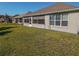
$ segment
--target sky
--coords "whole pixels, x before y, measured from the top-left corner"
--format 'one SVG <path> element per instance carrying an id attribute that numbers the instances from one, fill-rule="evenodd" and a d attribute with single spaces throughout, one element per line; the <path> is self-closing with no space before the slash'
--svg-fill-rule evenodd
<path id="1" fill-rule="evenodd" d="M 33 12 L 42 8 L 55 4 L 55 2 L 0 2 L 0 14 L 3 15 L 8 14 L 9 15 L 13 15 L 25 13 L 29 11 L 32 11 Z M 79 8 L 79 2 L 65 2 L 66 4 L 70 4 L 76 6 L 78 6 Z"/>

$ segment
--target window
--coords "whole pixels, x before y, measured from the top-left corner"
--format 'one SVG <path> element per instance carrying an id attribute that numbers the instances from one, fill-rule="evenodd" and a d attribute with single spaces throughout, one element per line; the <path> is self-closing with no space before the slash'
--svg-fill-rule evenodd
<path id="1" fill-rule="evenodd" d="M 61 26 L 68 26 L 68 14 L 66 13 L 62 13 L 64 14 L 56 14 L 50 15 L 50 25 Z"/>
<path id="2" fill-rule="evenodd" d="M 62 14 L 62 19 L 63 21 L 67 21 L 68 19 L 68 14 L 66 13 L 64 14 Z"/>
<path id="3" fill-rule="evenodd" d="M 33 23 L 36 24 L 45 24 L 45 20 L 44 16 L 36 16 L 34 17 L 33 18 Z"/>
<path id="4" fill-rule="evenodd" d="M 25 24 L 26 23 L 29 23 L 29 19 L 24 19 Z"/>
<path id="5" fill-rule="evenodd" d="M 54 21 L 50 21 L 50 25 L 54 25 L 56 23 Z"/>
<path id="6" fill-rule="evenodd" d="M 68 14 L 66 13 L 67 14 L 62 14 L 62 26 L 68 26 Z"/>
<path id="7" fill-rule="evenodd" d="M 55 24 L 54 19 L 55 15 L 51 15 L 50 18 L 50 25 L 54 25 Z"/>
<path id="8" fill-rule="evenodd" d="M 56 14 L 56 22 L 55 20 L 56 26 L 60 26 L 61 14 Z"/>
<path id="9" fill-rule="evenodd" d="M 56 21 L 56 26 L 60 26 L 60 21 Z"/>
<path id="10" fill-rule="evenodd" d="M 62 26 L 67 26 L 68 25 L 68 21 L 62 21 Z"/>
<path id="11" fill-rule="evenodd" d="M 33 19 L 33 23 L 36 24 L 37 23 L 37 19 Z"/>
<path id="12" fill-rule="evenodd" d="M 51 15 L 50 17 L 50 21 L 54 21 L 54 16 L 56 15 Z"/>
<path id="13" fill-rule="evenodd" d="M 24 20 L 25 23 L 30 23 L 31 25 L 31 17 L 26 17 Z"/>
<path id="14" fill-rule="evenodd" d="M 38 24 L 44 24 L 44 19 L 38 19 Z"/>
<path id="15" fill-rule="evenodd" d="M 22 23 L 22 18 L 21 19 L 20 17 L 19 22 Z"/>
<path id="16" fill-rule="evenodd" d="M 26 23 L 26 20 L 28 19 L 24 19 L 24 23 Z"/>
<path id="17" fill-rule="evenodd" d="M 56 21 L 60 21 L 61 15 L 62 14 L 56 14 Z"/>
<path id="18" fill-rule="evenodd" d="M 15 19 L 15 22 L 18 23 L 18 19 Z"/>
<path id="19" fill-rule="evenodd" d="M 59 14 L 54 14 L 50 16 L 50 25 L 53 25 L 60 26 L 60 21 L 61 15 Z"/>
<path id="20" fill-rule="evenodd" d="M 33 17 L 33 23 L 36 24 L 37 22 L 37 17 Z"/>

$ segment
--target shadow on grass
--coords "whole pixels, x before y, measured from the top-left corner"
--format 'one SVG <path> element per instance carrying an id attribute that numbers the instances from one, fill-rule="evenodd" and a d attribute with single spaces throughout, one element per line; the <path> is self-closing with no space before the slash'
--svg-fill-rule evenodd
<path id="1" fill-rule="evenodd" d="M 0 36 L 2 36 L 12 32 L 13 31 L 2 31 L 1 33 L 0 31 Z"/>
<path id="2" fill-rule="evenodd" d="M 1 31 L 13 28 L 15 27 L 1 27 L 0 30 Z"/>
<path id="3" fill-rule="evenodd" d="M 1 27 L 0 30 L 0 36 L 6 35 L 7 34 L 13 31 L 9 30 L 9 29 L 14 28 L 16 27 Z"/>

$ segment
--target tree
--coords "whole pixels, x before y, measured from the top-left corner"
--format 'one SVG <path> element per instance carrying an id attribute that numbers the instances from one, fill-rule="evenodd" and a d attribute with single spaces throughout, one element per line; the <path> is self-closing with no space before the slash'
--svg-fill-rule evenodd
<path id="1" fill-rule="evenodd" d="M 14 17 L 19 16 L 17 13 L 16 15 L 12 16 Z"/>

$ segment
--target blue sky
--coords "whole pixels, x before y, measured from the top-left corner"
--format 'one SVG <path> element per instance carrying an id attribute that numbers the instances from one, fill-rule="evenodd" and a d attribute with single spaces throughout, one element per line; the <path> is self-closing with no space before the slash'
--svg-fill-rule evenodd
<path id="1" fill-rule="evenodd" d="M 12 15 L 24 13 L 30 11 L 35 11 L 45 7 L 48 6 L 55 4 L 55 2 L 0 2 L 0 14 L 5 14 Z M 79 2 L 72 2 L 74 3 L 70 2 L 65 2 L 66 4 L 70 4 L 75 6 L 79 6 Z"/>

